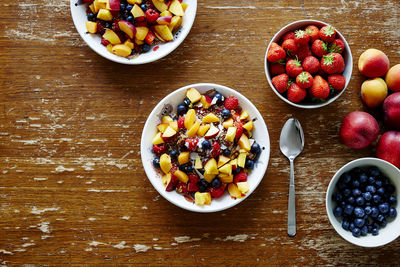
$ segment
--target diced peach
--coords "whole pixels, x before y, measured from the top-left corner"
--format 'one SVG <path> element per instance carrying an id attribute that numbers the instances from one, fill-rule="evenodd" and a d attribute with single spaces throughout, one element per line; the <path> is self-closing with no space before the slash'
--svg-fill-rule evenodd
<path id="1" fill-rule="evenodd" d="M 244 168 L 245 166 L 246 158 L 246 154 L 244 153 L 240 153 L 237 159 L 237 163 L 239 167 Z"/>
<path id="2" fill-rule="evenodd" d="M 232 126 L 233 126 L 233 120 L 234 119 L 230 118 L 229 119 L 223 122 L 224 129 L 225 127 L 226 129 Z"/>
<path id="3" fill-rule="evenodd" d="M 215 178 L 216 174 L 214 174 L 204 173 L 204 178 L 207 182 L 211 183 L 211 181 Z"/>
<path id="4" fill-rule="evenodd" d="M 107 40 L 113 45 L 120 44 L 121 42 L 120 38 L 119 37 L 113 30 L 107 29 L 106 30 L 104 34 L 103 33 L 103 38 Z"/>
<path id="5" fill-rule="evenodd" d="M 233 181 L 233 175 L 219 174 L 218 176 L 221 181 L 222 182 L 228 184 L 228 183 L 232 183 Z"/>
<path id="6" fill-rule="evenodd" d="M 202 95 L 200 100 L 201 104 L 202 102 L 203 108 L 208 109 L 211 105 L 211 103 L 207 101 L 206 97 L 203 95 Z"/>
<path id="7" fill-rule="evenodd" d="M 132 9 L 131 12 L 131 13 L 135 19 L 139 18 L 140 17 L 144 17 L 145 15 L 145 14 L 141 8 L 136 4 L 135 4 Z"/>
<path id="8" fill-rule="evenodd" d="M 119 11 L 120 9 L 120 0 L 107 0 L 106 3 L 106 9 L 113 11 Z"/>
<path id="9" fill-rule="evenodd" d="M 239 147 L 247 151 L 250 151 L 251 147 L 250 142 L 248 138 L 245 134 L 244 135 L 243 133 L 239 139 L 238 143 Z"/>
<path id="10" fill-rule="evenodd" d="M 186 183 L 187 183 L 189 179 L 187 175 L 187 174 L 180 170 L 176 170 L 174 173 L 174 174 L 181 182 Z"/>
<path id="11" fill-rule="evenodd" d="M 238 188 L 242 195 L 243 193 L 243 195 L 246 194 L 249 190 L 249 186 L 248 182 L 238 182 L 237 185 Z"/>
<path id="12" fill-rule="evenodd" d="M 132 5 L 137 4 L 141 4 L 143 0 L 127 0 L 128 3 Z"/>
<path id="13" fill-rule="evenodd" d="M 358 66 L 360 73 L 368 77 L 373 78 L 379 77 L 383 76 L 388 72 L 390 64 L 389 60 L 386 54 L 383 52 L 379 50 L 375 49 L 368 49 L 362 53 L 359 58 L 358 65 Z"/>
<path id="14" fill-rule="evenodd" d="M 112 51 L 113 45 L 111 43 L 107 45 L 106 48 L 108 52 L 113 53 L 113 49 Z"/>
<path id="15" fill-rule="evenodd" d="M 181 4 L 183 11 L 187 11 L 186 10 L 188 6 L 188 4 L 186 3 L 181 3 Z"/>
<path id="16" fill-rule="evenodd" d="M 110 11 L 106 9 L 100 9 L 98 13 L 97 14 L 97 18 L 105 21 L 112 21 L 113 17 Z"/>
<path id="17" fill-rule="evenodd" d="M 185 11 L 184 13 L 181 3 L 177 0 L 173 0 L 171 4 L 170 5 L 168 10 L 175 15 L 182 16 L 186 15 L 185 14 Z"/>
<path id="18" fill-rule="evenodd" d="M 92 13 L 97 14 L 98 13 L 98 9 L 97 11 L 94 4 L 94 1 L 93 3 L 89 5 L 89 7 Z"/>
<path id="19" fill-rule="evenodd" d="M 164 139 L 165 138 L 169 138 L 173 136 L 178 132 L 176 131 L 170 126 L 168 126 L 163 134 Z"/>
<path id="20" fill-rule="evenodd" d="M 201 157 L 196 157 L 195 162 L 195 169 L 202 169 L 203 167 L 202 162 L 200 158 Z"/>
<path id="21" fill-rule="evenodd" d="M 155 25 L 154 28 L 155 32 L 159 35 L 160 35 L 163 40 L 166 41 L 171 41 L 173 40 L 173 36 L 171 31 L 167 25 Z"/>
<path id="22" fill-rule="evenodd" d="M 162 123 L 157 125 L 157 128 L 160 132 L 164 133 L 166 129 L 169 125 L 168 123 Z"/>
<path id="23" fill-rule="evenodd" d="M 117 55 L 122 57 L 126 57 L 130 55 L 132 51 L 132 50 L 129 46 L 122 44 L 116 44 L 118 45 L 114 45 L 112 49 L 113 53 Z"/>
<path id="24" fill-rule="evenodd" d="M 250 132 L 253 128 L 253 121 L 251 120 L 249 121 L 245 124 L 244 123 L 243 128 Z"/>
<path id="25" fill-rule="evenodd" d="M 185 152 L 181 152 L 178 157 L 178 162 L 180 165 L 185 164 L 189 162 L 189 159 L 190 153 L 186 151 Z"/>
<path id="26" fill-rule="evenodd" d="M 207 132 L 204 137 L 206 139 L 211 139 L 217 136 L 220 130 L 212 124 L 211 125 L 211 126 L 209 130 Z"/>
<path id="27" fill-rule="evenodd" d="M 155 6 L 158 11 L 163 12 L 167 10 L 168 8 L 168 6 L 163 2 L 165 1 L 152 0 L 153 5 Z"/>
<path id="28" fill-rule="evenodd" d="M 160 165 L 161 169 L 165 174 L 169 172 L 172 167 L 171 160 L 170 156 L 169 155 L 164 153 L 164 154 L 161 155 L 160 160 Z"/>
<path id="29" fill-rule="evenodd" d="M 136 39 L 141 40 L 139 41 L 143 41 L 148 33 L 149 32 L 149 28 L 148 28 L 144 26 L 139 26 L 141 27 L 136 27 L 136 36 L 135 34 Z"/>
<path id="30" fill-rule="evenodd" d="M 196 120 L 197 118 L 196 119 L 196 114 L 194 109 L 189 109 L 186 114 L 185 116 L 184 125 L 186 129 L 190 129 Z"/>
<path id="31" fill-rule="evenodd" d="M 134 47 L 134 46 L 133 42 L 129 39 L 128 39 L 123 43 L 126 45 L 130 48 L 133 49 Z"/>
<path id="32" fill-rule="evenodd" d="M 86 28 L 89 33 L 96 33 L 97 31 L 97 23 L 95 22 L 90 21 L 86 21 L 85 24 L 86 24 Z"/>
<path id="33" fill-rule="evenodd" d="M 118 25 L 121 31 L 122 31 L 128 35 L 130 39 L 133 39 L 135 37 L 136 33 L 136 29 L 134 25 L 127 21 L 122 20 L 118 22 Z"/>
<path id="34" fill-rule="evenodd" d="M 189 99 L 192 102 L 190 103 L 195 103 L 201 99 L 201 94 L 196 90 L 198 89 L 192 88 L 191 88 L 186 91 L 186 95 Z"/>
<path id="35" fill-rule="evenodd" d="M 139 45 L 143 45 L 144 44 L 144 40 L 138 40 L 136 37 L 134 43 L 135 41 L 135 44 Z"/>
<path id="36" fill-rule="evenodd" d="M 168 124 L 169 126 L 169 123 L 173 121 L 173 119 L 169 116 L 164 116 L 161 118 L 161 122 L 164 123 Z"/>
<path id="37" fill-rule="evenodd" d="M 198 120 L 196 120 L 196 121 L 192 126 L 187 132 L 187 136 L 190 138 L 196 135 L 196 134 L 198 130 L 200 125 L 200 121 Z"/>
<path id="38" fill-rule="evenodd" d="M 177 121 L 170 121 L 169 124 L 169 126 L 175 130 L 176 131 L 180 130 L 179 129 L 178 126 Z"/>
<path id="39" fill-rule="evenodd" d="M 203 192 L 205 193 L 197 192 L 195 194 L 195 204 L 201 206 L 206 205 L 210 205 L 211 203 L 211 196 L 209 192 Z"/>
<path id="40" fill-rule="evenodd" d="M 95 0 L 93 3 L 95 11 L 94 13 L 96 14 L 98 13 L 100 9 L 106 9 L 106 2 L 100 2 L 99 0 Z"/>
<path id="41" fill-rule="evenodd" d="M 153 139 L 152 143 L 155 145 L 161 144 L 165 142 L 164 141 L 161 136 L 161 132 L 158 132 L 154 138 Z"/>
<path id="42" fill-rule="evenodd" d="M 219 171 L 219 173 L 228 174 L 226 175 L 231 175 L 232 173 L 232 165 L 228 164 L 226 164 L 224 165 L 218 169 Z"/>
<path id="43" fill-rule="evenodd" d="M 210 127 L 210 124 L 206 124 L 204 125 L 200 125 L 197 133 L 200 136 L 204 136 L 206 134 Z"/>
<path id="44" fill-rule="evenodd" d="M 169 25 L 171 21 L 172 17 L 173 16 L 162 16 L 161 18 L 161 16 L 157 18 L 156 22 L 161 25 Z"/>
<path id="45" fill-rule="evenodd" d="M 211 159 L 207 161 L 207 162 L 204 166 L 205 173 L 210 174 L 218 174 L 219 172 L 217 167 L 217 163 L 215 159 L 213 158 L 211 158 Z"/>
<path id="46" fill-rule="evenodd" d="M 244 120 L 248 118 L 249 114 L 245 111 L 243 111 L 240 116 L 240 120 Z"/>
<path id="47" fill-rule="evenodd" d="M 160 17 L 167 16 L 171 16 L 172 18 L 173 15 L 170 11 L 166 10 L 160 13 Z"/>
<path id="48" fill-rule="evenodd" d="M 208 113 L 207 115 L 203 117 L 202 122 L 204 123 L 208 123 L 219 122 L 219 118 L 213 113 Z"/>
<path id="49" fill-rule="evenodd" d="M 228 184 L 228 191 L 231 196 L 231 197 L 236 198 L 242 198 L 242 195 L 240 191 L 237 186 L 233 183 L 229 183 L 231 184 Z"/>
<path id="50" fill-rule="evenodd" d="M 225 138 L 227 141 L 234 142 L 234 141 L 236 134 L 237 128 L 233 126 L 231 127 L 229 127 L 226 134 Z"/>
<path id="51" fill-rule="evenodd" d="M 169 25 L 169 27 L 172 32 L 178 29 L 181 25 L 183 21 L 182 17 L 180 16 L 174 16 L 174 18 L 173 16 Z"/>
<path id="52" fill-rule="evenodd" d="M 218 168 L 224 165 L 231 160 L 229 159 L 231 158 L 221 155 L 220 155 L 218 161 Z"/>

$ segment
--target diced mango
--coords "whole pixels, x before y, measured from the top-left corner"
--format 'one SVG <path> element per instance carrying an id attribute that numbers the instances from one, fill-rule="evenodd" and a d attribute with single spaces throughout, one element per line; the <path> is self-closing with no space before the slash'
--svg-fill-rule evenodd
<path id="1" fill-rule="evenodd" d="M 198 130 L 200 125 L 200 121 L 198 120 L 196 120 L 196 121 L 192 126 L 187 132 L 187 136 L 190 138 L 196 135 L 196 134 Z"/>
<path id="2" fill-rule="evenodd" d="M 249 114 L 245 111 L 243 111 L 240 116 L 240 120 L 244 120 L 248 118 Z"/>
<path id="3" fill-rule="evenodd" d="M 207 182 L 211 183 L 211 181 L 215 178 L 216 174 L 212 174 L 204 173 L 204 178 Z"/>
<path id="4" fill-rule="evenodd" d="M 240 153 L 237 159 L 237 163 L 239 167 L 244 168 L 245 166 L 246 158 L 246 154 L 244 153 Z"/>
<path id="5" fill-rule="evenodd" d="M 86 24 L 86 28 L 89 33 L 96 33 L 97 31 L 97 23 L 92 21 L 86 21 L 85 24 Z"/>
<path id="6" fill-rule="evenodd" d="M 238 182 L 237 185 L 238 188 L 242 195 L 243 193 L 243 195 L 246 194 L 249 190 L 249 186 L 248 182 Z"/>
<path id="7" fill-rule="evenodd" d="M 230 118 L 229 119 L 223 122 L 224 129 L 225 127 L 226 129 L 233 126 L 233 120 L 234 119 Z"/>
<path id="8" fill-rule="evenodd" d="M 189 88 L 186 93 L 186 95 L 191 102 L 191 103 L 195 103 L 201 99 L 201 94 L 194 88 Z"/>
<path id="9" fill-rule="evenodd" d="M 212 159 L 208 160 L 204 167 L 205 173 L 210 174 L 217 174 L 219 173 L 216 160 L 214 158 L 210 158 Z"/>
<path id="10" fill-rule="evenodd" d="M 132 49 L 128 46 L 123 44 L 116 44 L 118 45 L 114 45 L 112 49 L 113 53 L 117 55 L 122 57 L 126 57 L 130 55 L 132 53 Z"/>
<path id="11" fill-rule="evenodd" d="M 210 205 L 211 203 L 211 196 L 209 192 L 203 192 L 205 193 L 197 192 L 195 194 L 195 204 L 201 206 L 206 205 Z"/>
<path id="12" fill-rule="evenodd" d="M 249 121 L 245 124 L 244 123 L 243 128 L 250 132 L 253 128 L 253 121 L 251 120 Z"/>
<path id="13" fill-rule="evenodd" d="M 228 128 L 225 138 L 226 140 L 232 142 L 233 144 L 236 134 L 236 132 L 237 128 L 233 126 L 232 126 Z"/>
<path id="14" fill-rule="evenodd" d="M 181 3 L 177 0 L 173 0 L 169 7 L 169 11 L 175 15 L 182 16 L 186 15 L 185 14 L 185 11 L 184 13 Z"/>
<path id="15" fill-rule="evenodd" d="M 174 173 L 174 174 L 181 182 L 186 183 L 187 183 L 189 179 L 186 173 L 180 170 L 176 170 Z"/>
<path id="16" fill-rule="evenodd" d="M 106 7 L 106 2 L 100 2 L 99 0 L 95 0 L 93 3 L 95 10 L 94 14 L 95 13 L 96 14 L 98 13 L 100 9 L 105 9 Z"/>
<path id="17" fill-rule="evenodd" d="M 207 101 L 205 96 L 203 94 L 200 100 L 201 104 L 202 102 L 203 108 L 208 109 L 211 105 L 212 104 Z"/>
<path id="18" fill-rule="evenodd" d="M 207 132 L 209 130 L 210 126 L 209 124 L 204 124 L 206 125 L 200 125 L 197 133 L 200 136 L 204 136 Z"/>
<path id="19" fill-rule="evenodd" d="M 161 118 L 161 122 L 163 123 L 167 123 L 168 124 L 174 120 L 169 116 L 164 116 Z"/>
<path id="20" fill-rule="evenodd" d="M 232 165 L 228 164 L 226 164 L 224 165 L 218 169 L 220 173 L 227 174 L 227 175 L 231 175 L 232 173 Z"/>
<path id="21" fill-rule="evenodd" d="M 213 113 L 211 113 L 207 114 L 207 115 L 203 117 L 202 122 L 204 123 L 208 123 L 219 122 L 219 118 Z"/>
<path id="22" fill-rule="evenodd" d="M 185 116 L 184 125 L 186 129 L 190 129 L 196 120 L 196 114 L 194 109 L 189 109 Z"/>
<path id="23" fill-rule="evenodd" d="M 250 142 L 248 138 L 245 134 L 242 134 L 238 141 L 238 143 L 239 147 L 246 150 L 246 151 L 250 151 L 251 147 Z"/>
<path id="24" fill-rule="evenodd" d="M 229 159 L 231 158 L 221 155 L 220 155 L 218 161 L 218 168 L 224 165 L 231 160 Z"/>
<path id="25" fill-rule="evenodd" d="M 136 20 L 139 17 L 144 17 L 145 15 L 145 14 L 141 8 L 138 6 L 140 5 L 134 4 L 133 8 L 131 9 L 131 13 Z"/>
<path id="26" fill-rule="evenodd" d="M 113 17 L 110 11 L 106 9 L 100 9 L 97 15 L 97 18 L 105 21 L 112 21 Z"/>
<path id="27" fill-rule="evenodd" d="M 169 172 L 172 167 L 171 160 L 170 156 L 169 155 L 164 153 L 164 154 L 161 155 L 160 160 L 160 166 L 162 171 L 166 174 Z"/>
<path id="28" fill-rule="evenodd" d="M 203 167 L 202 162 L 200 158 L 201 157 L 196 157 L 195 162 L 195 169 L 202 169 Z"/>
<path id="29" fill-rule="evenodd" d="M 161 132 L 158 132 L 155 136 L 152 141 L 153 144 L 156 145 L 164 143 L 164 141 L 161 136 Z"/>
<path id="30" fill-rule="evenodd" d="M 222 174 L 218 174 L 220 175 L 218 176 L 221 181 L 222 182 L 228 184 L 233 182 L 233 175 Z"/>
<path id="31" fill-rule="evenodd" d="M 186 152 L 181 152 L 178 157 L 178 162 L 180 165 L 188 163 L 189 161 L 190 152 L 184 151 Z"/>
<path id="32" fill-rule="evenodd" d="M 231 197 L 236 198 L 242 198 L 242 195 L 240 191 L 237 186 L 233 183 L 229 183 L 231 184 L 228 184 L 228 191 L 231 196 Z"/>

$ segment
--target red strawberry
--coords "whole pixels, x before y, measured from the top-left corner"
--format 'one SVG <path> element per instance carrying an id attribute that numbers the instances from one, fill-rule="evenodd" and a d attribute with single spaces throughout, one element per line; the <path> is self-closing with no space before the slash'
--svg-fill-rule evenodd
<path id="1" fill-rule="evenodd" d="M 288 100 L 292 102 L 297 103 L 301 102 L 306 97 L 307 93 L 307 91 L 299 86 L 298 84 L 294 83 L 292 83 L 289 87 L 287 92 L 287 96 Z"/>
<path id="2" fill-rule="evenodd" d="M 324 55 L 328 53 L 328 47 L 326 43 L 319 39 L 315 40 L 317 41 L 314 41 L 311 47 L 311 50 L 314 55 L 318 57 L 322 57 Z"/>
<path id="3" fill-rule="evenodd" d="M 343 90 L 343 89 L 345 86 L 346 80 L 344 76 L 339 74 L 333 74 L 329 76 L 328 77 L 328 82 L 334 89 L 339 90 Z"/>
<path id="4" fill-rule="evenodd" d="M 271 63 L 270 66 L 270 71 L 271 75 L 276 76 L 274 75 L 278 75 L 284 73 L 285 73 L 285 63 Z"/>
<path id="5" fill-rule="evenodd" d="M 287 92 L 286 91 L 288 87 L 289 76 L 285 73 L 274 77 L 271 79 L 272 83 L 277 91 L 281 93 Z"/>
<path id="6" fill-rule="evenodd" d="M 145 38 L 145 42 L 150 45 L 151 45 L 156 37 L 154 33 L 150 30 L 149 30 Z"/>
<path id="7" fill-rule="evenodd" d="M 305 72 L 306 71 L 310 73 L 310 74 L 314 74 L 318 72 L 320 68 L 320 63 L 318 59 L 312 56 L 307 56 L 303 61 L 302 66 Z"/>
<path id="8" fill-rule="evenodd" d="M 282 38 L 283 42 L 284 41 L 288 39 L 294 39 L 295 37 L 295 33 L 293 32 L 287 32 Z"/>
<path id="9" fill-rule="evenodd" d="M 310 93 L 312 97 L 318 98 L 320 99 L 324 99 L 328 97 L 330 92 L 330 88 L 328 82 L 318 75 L 317 74 L 314 78 L 314 80 L 313 84 L 309 90 Z"/>
<path id="10" fill-rule="evenodd" d="M 182 182 L 178 182 L 178 184 L 176 186 L 175 190 L 179 193 L 186 194 L 188 192 L 188 188 L 187 184 Z"/>
<path id="11" fill-rule="evenodd" d="M 334 41 L 335 39 L 336 32 L 333 26 L 328 25 L 323 27 L 322 27 L 319 32 L 319 37 L 324 41 L 329 43 Z"/>
<path id="12" fill-rule="evenodd" d="M 201 180 L 200 179 L 197 174 L 196 174 L 192 172 L 193 173 L 188 173 L 188 176 L 189 180 L 187 180 L 191 183 L 197 183 Z"/>
<path id="13" fill-rule="evenodd" d="M 157 145 L 153 145 L 153 152 L 158 155 L 160 155 L 165 152 L 165 148 L 166 149 L 164 144 L 159 144 Z"/>
<path id="14" fill-rule="evenodd" d="M 219 197 L 223 196 L 224 192 L 225 192 L 226 184 L 222 183 L 219 187 L 214 188 L 214 187 L 209 188 L 208 190 L 210 193 L 212 198 L 221 198 Z"/>
<path id="15" fill-rule="evenodd" d="M 284 48 L 287 54 L 287 55 L 292 56 L 296 54 L 297 50 L 297 46 L 295 42 L 295 40 L 291 39 L 286 39 L 282 44 L 282 48 Z"/>
<path id="16" fill-rule="evenodd" d="M 193 183 L 192 182 L 188 183 L 187 191 L 188 190 L 190 192 L 195 192 L 199 191 L 199 188 L 198 183 Z"/>
<path id="17" fill-rule="evenodd" d="M 304 45 L 300 47 L 298 47 L 297 55 L 296 55 L 298 59 L 298 60 L 302 61 L 303 60 L 307 57 L 312 55 L 312 53 L 311 53 L 309 45 L 307 44 L 308 45 Z"/>
<path id="18" fill-rule="evenodd" d="M 329 48 L 329 52 L 331 53 L 335 52 L 336 53 L 342 53 L 344 49 L 345 46 L 343 41 L 339 39 L 335 39 L 332 43 Z"/>
<path id="19" fill-rule="evenodd" d="M 284 49 L 276 43 L 274 42 L 272 42 L 268 51 L 267 56 L 267 60 L 271 62 L 276 62 L 280 60 L 285 59 L 286 55 L 286 53 Z"/>
<path id="20" fill-rule="evenodd" d="M 303 69 L 299 60 L 295 59 L 291 59 L 287 62 L 286 67 L 286 71 L 289 76 L 294 78 L 295 77 L 303 71 Z"/>
<path id="21" fill-rule="evenodd" d="M 312 44 L 316 39 L 320 38 L 319 37 L 319 28 L 317 26 L 313 25 L 308 25 L 310 26 L 306 27 L 305 31 L 310 35 L 310 40 Z"/>
<path id="22" fill-rule="evenodd" d="M 242 122 L 238 121 L 236 121 L 235 120 L 234 125 L 237 129 L 236 128 L 236 133 L 235 138 L 238 139 L 240 138 L 243 132 L 243 126 Z"/>
<path id="23" fill-rule="evenodd" d="M 300 87 L 305 89 L 311 87 L 313 83 L 313 78 L 309 72 L 303 71 L 296 77 L 296 82 L 299 86 Z"/>
<path id="24" fill-rule="evenodd" d="M 345 67 L 345 65 L 343 57 L 338 53 L 331 53 L 322 57 L 321 62 L 321 69 L 328 74 L 342 73 Z"/>
<path id="25" fill-rule="evenodd" d="M 219 156 L 221 152 L 221 148 L 218 142 L 216 141 L 214 141 L 213 146 L 211 152 L 211 157 L 213 157 L 214 158 Z"/>
<path id="26" fill-rule="evenodd" d="M 178 126 L 178 128 L 183 129 L 185 128 L 184 124 L 185 118 L 186 117 L 183 116 L 179 117 L 177 122 Z"/>
<path id="27" fill-rule="evenodd" d="M 197 145 L 199 141 L 197 138 L 189 138 L 191 139 L 186 139 L 185 141 L 185 145 L 186 145 L 189 151 L 194 151 L 197 147 Z"/>
<path id="28" fill-rule="evenodd" d="M 235 175 L 234 176 L 234 183 L 237 184 L 239 182 L 246 182 L 247 180 L 247 175 L 243 170 L 241 171 Z"/>
<path id="29" fill-rule="evenodd" d="M 294 42 L 295 42 L 297 46 L 301 46 L 305 45 L 309 42 L 310 38 L 310 35 L 305 31 L 301 30 L 297 30 L 296 32 L 295 30 L 295 35 Z"/>
<path id="30" fill-rule="evenodd" d="M 237 98 L 234 96 L 230 96 L 226 98 L 224 104 L 225 108 L 229 110 L 234 110 L 238 107 L 238 103 L 239 103 Z"/>

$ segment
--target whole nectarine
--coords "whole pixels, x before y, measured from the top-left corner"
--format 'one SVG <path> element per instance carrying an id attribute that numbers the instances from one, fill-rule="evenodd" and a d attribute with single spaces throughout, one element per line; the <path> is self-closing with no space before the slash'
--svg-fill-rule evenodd
<path id="1" fill-rule="evenodd" d="M 386 54 L 379 50 L 375 49 L 368 49 L 361 54 L 358 62 L 358 66 L 360 73 L 368 77 L 373 78 L 379 77 L 383 76 L 388 72 L 390 64 L 389 60 Z"/>
<path id="2" fill-rule="evenodd" d="M 400 64 L 398 64 L 390 68 L 386 75 L 386 82 L 389 89 L 393 91 L 398 92 L 400 91 Z"/>
<path id="3" fill-rule="evenodd" d="M 377 147 L 376 154 L 378 158 L 385 160 L 391 163 L 397 167 L 400 168 L 400 132 L 394 131 L 388 131 L 381 136 L 378 142 Z"/>
<path id="4" fill-rule="evenodd" d="M 376 107 L 382 104 L 386 97 L 387 97 L 388 91 L 387 86 L 384 80 L 380 78 L 373 78 L 375 79 L 371 79 L 364 81 L 361 87 L 361 97 L 364 103 L 369 107 Z"/>
<path id="5" fill-rule="evenodd" d="M 389 127 L 390 128 L 400 130 L 400 92 L 396 92 L 388 96 L 383 103 L 384 119 L 385 125 Z"/>

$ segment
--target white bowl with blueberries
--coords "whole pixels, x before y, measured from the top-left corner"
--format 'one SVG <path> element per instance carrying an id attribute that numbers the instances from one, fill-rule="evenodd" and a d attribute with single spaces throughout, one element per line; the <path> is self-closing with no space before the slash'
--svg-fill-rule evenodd
<path id="1" fill-rule="evenodd" d="M 333 177 L 328 187 L 326 195 L 326 208 L 330 222 L 339 235 L 349 242 L 362 247 L 375 247 L 382 246 L 393 241 L 400 236 L 400 216 L 396 213 L 399 209 L 400 187 L 400 170 L 386 161 L 376 158 L 361 158 L 350 162 L 343 166 Z"/>

